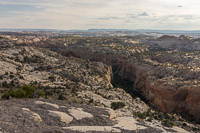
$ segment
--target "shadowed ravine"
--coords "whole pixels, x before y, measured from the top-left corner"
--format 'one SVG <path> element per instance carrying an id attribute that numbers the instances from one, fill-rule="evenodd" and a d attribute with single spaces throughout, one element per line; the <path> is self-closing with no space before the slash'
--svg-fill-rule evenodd
<path id="1" fill-rule="evenodd" d="M 134 88 L 134 81 L 132 81 L 128 79 L 124 79 L 119 76 L 119 72 L 116 67 L 112 67 L 113 71 L 112 70 L 113 74 L 113 77 L 111 82 L 114 87 L 117 88 L 121 88 L 123 89 L 128 93 L 134 98 L 137 98 L 138 97 L 146 103 L 148 103 L 148 101 L 144 96 L 142 92 L 138 89 L 134 89 L 133 86 Z"/>

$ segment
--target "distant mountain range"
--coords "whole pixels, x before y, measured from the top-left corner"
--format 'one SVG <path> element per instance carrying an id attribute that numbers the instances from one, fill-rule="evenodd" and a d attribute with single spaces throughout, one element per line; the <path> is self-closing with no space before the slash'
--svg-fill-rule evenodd
<path id="1" fill-rule="evenodd" d="M 136 32 L 149 33 L 147 32 L 154 33 L 171 34 L 200 34 L 200 30 L 161 30 L 145 29 L 134 29 L 136 30 L 128 29 L 96 29 L 80 30 L 69 30 L 53 29 L 0 29 L 0 31 L 10 31 L 8 32 L 13 31 L 13 32 L 30 31 L 34 32 L 39 31 L 45 31 L 49 32 L 47 31 L 60 32 L 114 32 L 121 31 L 126 32 L 124 31 L 131 32 Z"/>
<path id="2" fill-rule="evenodd" d="M 134 30 L 128 29 L 89 29 L 86 31 L 91 31 L 95 32 L 102 31 L 124 31 L 139 32 L 148 32 L 161 33 L 165 33 L 167 34 L 172 33 L 176 33 L 174 34 L 179 33 L 200 33 L 200 30 L 159 30 L 145 29 L 138 29 Z"/>
<path id="3" fill-rule="evenodd" d="M 35 32 L 38 31 L 59 31 L 57 32 L 62 31 L 64 30 L 49 29 L 0 29 L 0 31 L 11 32 L 16 32 L 29 31 Z"/>

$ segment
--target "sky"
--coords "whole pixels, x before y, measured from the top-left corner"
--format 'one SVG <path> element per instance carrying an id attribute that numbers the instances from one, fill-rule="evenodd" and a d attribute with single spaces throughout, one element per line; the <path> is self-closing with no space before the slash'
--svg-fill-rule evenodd
<path id="1" fill-rule="evenodd" d="M 0 0 L 0 28 L 15 29 L 63 29 L 61 30 L 80 29 L 84 30 L 87 29 L 146 29 L 169 30 L 200 30 L 200 0 L 134 0 Z"/>

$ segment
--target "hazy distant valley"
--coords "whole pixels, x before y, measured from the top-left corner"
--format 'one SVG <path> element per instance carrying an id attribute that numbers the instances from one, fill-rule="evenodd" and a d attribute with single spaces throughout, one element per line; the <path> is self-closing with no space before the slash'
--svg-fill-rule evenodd
<path id="1" fill-rule="evenodd" d="M 0 95 L 2 99 L 0 106 L 0 113 L 5 115 L 0 115 L 0 132 L 70 132 L 156 132 L 178 132 L 182 133 L 187 132 L 199 132 L 200 128 L 200 90 L 200 40 L 197 33 L 194 35 L 168 34 L 154 32 L 142 33 L 126 31 L 113 31 L 77 32 L 37 31 L 28 31 L 24 32 L 0 32 Z M 26 123 L 23 129 L 18 127 L 24 123 Z"/>

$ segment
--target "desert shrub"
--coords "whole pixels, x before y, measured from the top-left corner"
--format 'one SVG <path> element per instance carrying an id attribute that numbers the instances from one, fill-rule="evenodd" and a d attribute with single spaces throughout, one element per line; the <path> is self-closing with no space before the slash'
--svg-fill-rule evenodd
<path id="1" fill-rule="evenodd" d="M 73 97 L 71 97 L 67 100 L 71 103 L 81 103 L 82 101 L 82 100 L 75 96 Z"/>
<path id="2" fill-rule="evenodd" d="M 21 87 L 22 88 L 15 89 L 8 91 L 4 92 L 3 96 L 2 94 L 2 99 L 9 99 L 10 97 L 17 98 L 32 98 L 34 97 L 34 93 L 37 87 L 32 85 L 25 85 Z"/>
<path id="3" fill-rule="evenodd" d="M 67 83 L 66 85 L 66 89 L 70 89 L 70 87 Z"/>
<path id="4" fill-rule="evenodd" d="M 167 119 L 165 119 L 162 121 L 162 125 L 169 127 L 173 127 L 174 126 L 174 122 Z"/>
<path id="5" fill-rule="evenodd" d="M 9 86 L 9 84 L 5 81 L 2 82 L 2 87 L 8 88 Z"/>
<path id="6" fill-rule="evenodd" d="M 141 111 L 135 112 L 134 111 L 133 116 L 137 118 L 146 120 L 150 122 L 152 122 L 152 119 L 156 117 L 154 115 L 151 111 L 151 109 L 149 109 L 145 112 L 139 112 Z"/>
<path id="7" fill-rule="evenodd" d="M 53 90 L 48 90 L 47 92 L 46 90 L 45 96 L 50 96 L 50 97 L 54 95 L 54 94 Z"/>
<path id="8" fill-rule="evenodd" d="M 1 76 L 0 74 L 0 78 L 2 81 L 4 76 L 2 74 Z"/>
<path id="9" fill-rule="evenodd" d="M 146 119 L 146 112 L 142 112 L 144 113 L 137 111 L 139 112 L 135 112 L 134 115 L 134 116 L 139 118 L 142 119 Z"/>
<path id="10" fill-rule="evenodd" d="M 9 99 L 10 95 L 11 94 L 7 91 L 5 92 L 4 93 L 1 98 L 4 99 Z"/>
<path id="11" fill-rule="evenodd" d="M 44 91 L 40 91 L 39 93 L 39 97 L 44 97 L 45 96 L 45 92 Z"/>
<path id="12" fill-rule="evenodd" d="M 15 76 L 13 74 L 10 74 L 9 76 L 12 80 Z"/>
<path id="13" fill-rule="evenodd" d="M 199 131 L 199 129 L 194 127 L 191 129 L 195 132 Z"/>
<path id="14" fill-rule="evenodd" d="M 118 109 L 125 107 L 125 103 L 121 102 L 112 102 L 111 104 L 111 108 L 115 110 Z"/>
<path id="15" fill-rule="evenodd" d="M 66 100 L 66 98 L 61 94 L 60 96 L 59 94 L 58 100 Z"/>
<path id="16" fill-rule="evenodd" d="M 94 103 L 94 101 L 95 100 L 91 99 L 89 100 L 89 104 Z"/>
<path id="17" fill-rule="evenodd" d="M 146 111 L 146 117 L 148 117 L 152 116 L 151 109 L 148 109 L 147 113 Z"/>
<path id="18" fill-rule="evenodd" d="M 26 95 L 26 98 L 33 98 L 34 96 L 34 92 L 36 91 L 37 87 L 33 85 L 25 85 L 20 88 L 25 91 Z"/>
<path id="19" fill-rule="evenodd" d="M 10 83 L 11 84 L 9 85 L 14 87 L 15 85 L 15 83 L 13 79 Z"/>
<path id="20" fill-rule="evenodd" d="M 56 81 L 56 77 L 52 75 L 51 76 L 50 75 L 48 79 L 52 82 Z"/>
<path id="21" fill-rule="evenodd" d="M 26 97 L 26 92 L 22 89 L 21 88 L 17 90 L 12 90 L 10 93 L 11 97 L 18 98 L 26 98 L 27 96 Z"/>
<path id="22" fill-rule="evenodd" d="M 185 123 L 183 123 L 182 126 L 186 127 L 188 125 Z"/>

